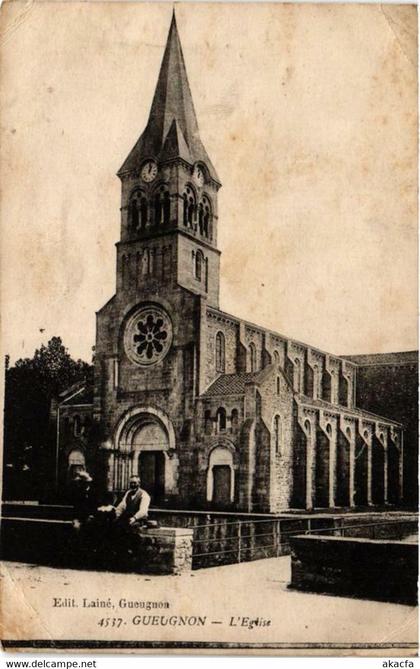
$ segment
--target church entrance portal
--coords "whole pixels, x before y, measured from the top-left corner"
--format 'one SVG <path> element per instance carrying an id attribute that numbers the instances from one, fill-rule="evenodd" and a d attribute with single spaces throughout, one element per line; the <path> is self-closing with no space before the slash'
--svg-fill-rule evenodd
<path id="1" fill-rule="evenodd" d="M 215 465 L 213 468 L 213 501 L 215 505 L 220 506 L 229 505 L 231 500 L 231 468 L 227 465 Z"/>
<path id="2" fill-rule="evenodd" d="M 111 490 L 120 494 L 127 490 L 130 476 L 136 475 L 140 476 L 142 486 L 150 495 L 154 505 L 166 502 L 178 493 L 177 483 L 178 477 L 178 456 L 176 448 L 175 435 L 171 424 L 165 414 L 154 408 L 133 408 L 123 416 L 115 431 L 115 450 L 109 457 L 109 480 L 112 486 Z"/>
<path id="3" fill-rule="evenodd" d="M 141 451 L 139 457 L 138 466 L 138 473 L 141 479 L 141 487 L 148 492 L 155 503 L 160 501 L 164 495 L 164 491 L 165 457 L 163 452 Z"/>

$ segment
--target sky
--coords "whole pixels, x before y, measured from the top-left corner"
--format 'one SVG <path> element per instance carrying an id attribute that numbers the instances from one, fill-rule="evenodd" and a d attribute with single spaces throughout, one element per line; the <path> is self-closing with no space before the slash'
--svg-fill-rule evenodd
<path id="1" fill-rule="evenodd" d="M 176 3 L 177 21 L 202 140 L 220 177 L 218 244 L 222 252 L 220 305 L 223 310 L 337 355 L 417 349 L 417 194 L 416 9 L 412 6 L 357 5 Z M 171 3 L 4 3 L 1 9 L 2 38 L 0 56 L 2 157 L 1 161 L 2 349 L 13 359 L 32 355 L 35 348 L 58 334 L 74 357 L 90 360 L 95 338 L 95 314 L 115 290 L 115 246 L 119 233 L 120 182 L 115 175 L 146 124 L 171 19 Z"/>

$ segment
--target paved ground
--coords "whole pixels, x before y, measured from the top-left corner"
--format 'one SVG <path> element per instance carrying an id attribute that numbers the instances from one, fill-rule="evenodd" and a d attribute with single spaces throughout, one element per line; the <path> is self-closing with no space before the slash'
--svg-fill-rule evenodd
<path id="1" fill-rule="evenodd" d="M 290 557 L 283 557 L 196 571 L 180 576 L 149 577 L 140 575 L 58 569 L 8 562 L 2 564 L 3 618 L 3 638 L 101 639 L 215 641 L 226 641 L 262 643 L 347 643 L 351 641 L 364 644 L 415 642 L 417 638 L 417 607 L 295 592 L 287 588 L 290 578 Z M 84 606 L 84 601 L 91 603 L 98 598 L 102 602 L 109 602 L 111 607 Z M 139 602 L 136 609 L 121 606 L 122 599 Z M 105 629 L 100 620 L 122 619 L 121 623 L 108 623 Z M 260 619 L 250 631 L 247 619 Z M 163 624 L 160 616 L 171 617 L 172 623 Z M 134 624 L 135 615 L 142 617 L 140 624 Z M 205 621 L 204 625 L 193 621 L 199 617 Z M 179 618 L 189 616 L 185 626 Z M 147 611 L 147 602 L 155 603 Z M 169 608 L 162 606 L 167 601 Z"/>

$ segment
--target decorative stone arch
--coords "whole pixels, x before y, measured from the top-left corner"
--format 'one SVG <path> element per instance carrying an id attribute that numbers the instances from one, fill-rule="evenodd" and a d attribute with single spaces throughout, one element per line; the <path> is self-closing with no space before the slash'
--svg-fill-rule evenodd
<path id="1" fill-rule="evenodd" d="M 207 474 L 207 491 L 206 498 L 208 502 L 214 501 L 214 473 L 213 471 L 215 466 L 227 466 L 230 470 L 230 503 L 234 502 L 235 486 L 235 471 L 234 458 L 235 448 L 230 442 L 225 441 L 221 442 L 210 451 L 209 456 Z"/>
<path id="2" fill-rule="evenodd" d="M 168 449 L 176 449 L 176 441 L 175 432 L 171 422 L 167 415 L 161 410 L 151 406 L 146 406 L 144 407 L 134 407 L 125 412 L 119 421 L 115 429 L 113 443 L 114 441 L 114 449 L 118 449 L 120 444 L 126 445 L 126 442 L 124 438 L 133 422 L 137 418 L 139 418 L 143 415 L 147 415 L 155 417 L 165 428 L 168 436 Z"/>
<path id="3" fill-rule="evenodd" d="M 168 183 L 162 180 L 154 185 L 151 196 L 151 205 L 153 212 L 152 218 L 154 226 L 159 226 L 162 224 L 167 225 L 170 221 L 170 196 Z"/>
<path id="4" fill-rule="evenodd" d="M 196 224 L 196 220 L 197 204 L 198 198 L 196 189 L 191 182 L 187 182 L 185 185 L 182 197 L 183 203 L 183 222 L 185 227 L 194 228 L 195 230 Z"/>
<path id="5" fill-rule="evenodd" d="M 164 470 L 162 475 L 163 479 L 164 495 L 177 493 L 178 458 L 175 433 L 171 422 L 166 414 L 161 410 L 151 406 L 143 406 L 130 408 L 121 418 L 116 427 L 113 439 L 113 452 L 110 458 L 110 467 L 113 471 L 111 477 L 113 481 L 113 487 L 117 489 L 125 488 L 131 475 L 138 474 L 141 453 L 149 452 L 162 453 Z"/>

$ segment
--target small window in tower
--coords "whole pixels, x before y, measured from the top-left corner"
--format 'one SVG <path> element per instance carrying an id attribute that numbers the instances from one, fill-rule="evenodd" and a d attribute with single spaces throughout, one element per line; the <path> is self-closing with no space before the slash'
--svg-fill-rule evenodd
<path id="1" fill-rule="evenodd" d="M 148 202 L 146 198 L 142 196 L 140 204 L 140 227 L 143 231 L 146 228 L 148 220 Z"/>
<path id="2" fill-rule="evenodd" d="M 274 434 L 275 450 L 276 454 L 280 454 L 281 428 L 280 416 L 276 415 L 274 419 Z"/>
<path id="3" fill-rule="evenodd" d="M 280 377 L 277 377 L 276 382 L 276 390 L 278 397 L 280 394 Z"/>
<path id="4" fill-rule="evenodd" d="M 160 225 L 162 216 L 162 206 L 161 197 L 160 193 L 156 193 L 155 198 L 155 225 Z"/>
<path id="5" fill-rule="evenodd" d="M 202 203 L 200 203 L 198 208 L 198 212 L 199 230 L 201 235 L 205 234 L 204 233 L 204 216 L 203 207 Z"/>
<path id="6" fill-rule="evenodd" d="M 210 226 L 211 220 L 211 206 L 208 197 L 204 194 L 202 204 L 202 228 L 201 232 L 205 237 L 209 237 L 211 231 L 210 230 L 211 224 Z"/>
<path id="7" fill-rule="evenodd" d="M 197 280 L 201 282 L 202 278 L 203 269 L 204 257 L 201 251 L 197 251 L 195 258 L 195 277 Z"/>
<path id="8" fill-rule="evenodd" d="M 192 197 L 190 197 L 188 201 L 188 224 L 191 228 L 193 225 L 195 207 L 194 201 Z"/>
<path id="9" fill-rule="evenodd" d="M 217 409 L 216 419 L 218 433 L 226 430 L 226 411 L 223 407 L 221 407 Z"/>
<path id="10" fill-rule="evenodd" d="M 302 389 L 301 388 L 301 362 L 297 357 L 294 362 L 294 387 L 296 391 L 296 392 L 300 393 Z"/>
<path id="11" fill-rule="evenodd" d="M 165 225 L 168 225 L 170 221 L 170 199 L 169 192 L 165 190 L 163 198 L 163 221 Z"/>
<path id="12" fill-rule="evenodd" d="M 188 224 L 188 198 L 186 193 L 184 193 L 183 196 L 183 222 L 184 226 L 187 226 Z"/>
<path id="13" fill-rule="evenodd" d="M 231 415 L 231 424 L 232 432 L 235 433 L 237 432 L 239 424 L 239 414 L 237 409 L 233 409 Z"/>
<path id="14" fill-rule="evenodd" d="M 130 213 L 131 219 L 131 229 L 134 233 L 138 228 L 139 224 L 139 213 L 138 209 L 137 200 L 133 199 L 131 203 L 131 208 L 130 206 L 131 211 Z"/>
<path id="15" fill-rule="evenodd" d="M 218 332 L 216 336 L 216 372 L 225 373 L 225 338 L 223 332 Z"/>

